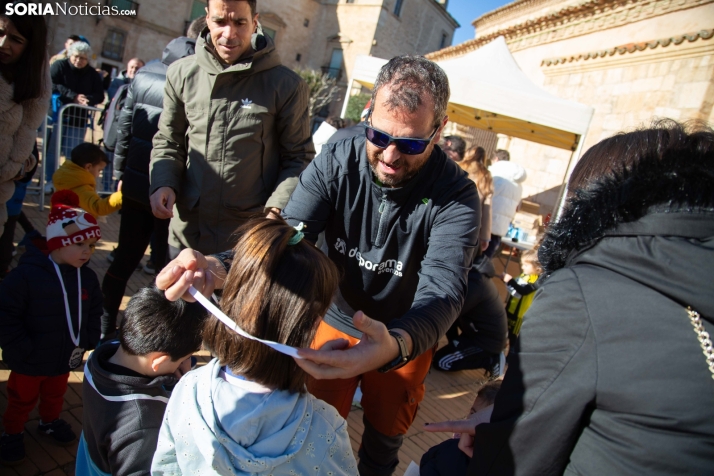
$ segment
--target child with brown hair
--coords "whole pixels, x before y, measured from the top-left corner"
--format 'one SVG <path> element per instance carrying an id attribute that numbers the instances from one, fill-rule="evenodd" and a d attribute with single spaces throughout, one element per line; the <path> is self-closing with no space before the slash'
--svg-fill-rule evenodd
<path id="1" fill-rule="evenodd" d="M 337 288 L 339 275 L 335 265 L 313 245 L 302 240 L 303 234 L 280 219 L 255 218 L 239 229 L 239 237 L 221 301 L 225 322 L 214 316 L 208 317 L 203 332 L 204 345 L 217 357 L 203 367 L 184 376 L 174 390 L 166 411 L 152 465 L 152 474 L 196 474 L 204 471 L 223 474 L 254 473 L 279 475 L 300 474 L 358 474 L 345 421 L 333 407 L 309 394 L 305 386 L 307 375 L 292 358 L 266 345 L 265 341 L 300 348 L 309 346 Z M 247 337 L 233 330 L 234 325 L 247 333 Z"/>
<path id="2" fill-rule="evenodd" d="M 511 275 L 504 273 L 502 278 L 510 294 L 506 304 L 509 332 L 511 336 L 517 337 L 520 331 L 524 315 L 530 306 L 537 290 L 540 286 L 538 282 L 542 269 L 538 259 L 538 255 L 537 250 L 528 250 L 521 253 L 521 267 L 522 273 L 519 277 L 514 279 Z"/>

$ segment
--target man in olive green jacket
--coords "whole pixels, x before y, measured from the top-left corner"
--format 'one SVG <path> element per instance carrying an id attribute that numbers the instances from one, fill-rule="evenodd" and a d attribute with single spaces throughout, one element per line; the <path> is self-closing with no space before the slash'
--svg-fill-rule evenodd
<path id="1" fill-rule="evenodd" d="M 263 34 L 255 13 L 255 1 L 209 0 L 207 7 L 207 26 L 197 40 L 195 55 L 175 61 L 168 69 L 164 92 L 164 108 L 153 143 L 150 192 L 153 214 L 159 218 L 171 218 L 169 241 L 173 254 L 186 247 L 210 254 L 233 247 L 235 230 L 253 213 L 272 210 L 278 212 L 286 205 L 301 172 L 314 155 L 309 125 L 307 85 L 297 74 L 281 64 L 272 40 Z"/>

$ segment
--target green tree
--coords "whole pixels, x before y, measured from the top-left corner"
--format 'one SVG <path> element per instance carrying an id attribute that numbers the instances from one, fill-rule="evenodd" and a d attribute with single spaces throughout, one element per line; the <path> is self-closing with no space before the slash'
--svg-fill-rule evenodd
<path id="1" fill-rule="evenodd" d="M 371 95 L 363 93 L 353 96 L 349 97 L 346 113 L 346 118 L 351 119 L 356 123 L 359 123 L 361 119 L 361 114 L 367 104 L 371 98 Z"/>
<path id="2" fill-rule="evenodd" d="M 303 78 L 307 84 L 309 89 L 309 113 L 311 118 L 319 112 L 322 108 L 330 103 L 335 98 L 339 91 L 337 84 L 337 80 L 324 73 L 309 69 L 300 69 L 295 71 Z"/>

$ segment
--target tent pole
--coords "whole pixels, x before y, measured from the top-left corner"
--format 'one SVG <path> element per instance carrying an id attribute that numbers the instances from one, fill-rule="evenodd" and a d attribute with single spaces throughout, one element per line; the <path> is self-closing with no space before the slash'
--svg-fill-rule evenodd
<path id="1" fill-rule="evenodd" d="M 567 195 L 567 183 L 572 172 L 572 170 L 575 166 L 581 155 L 584 142 L 584 136 L 580 134 L 577 148 L 572 152 L 570 157 L 563 182 L 560 188 L 559 195 L 553 210 L 552 215 L 553 219 L 550 222 L 555 222 L 560 216 L 564 207 Z"/>
<path id="2" fill-rule="evenodd" d="M 345 98 L 341 112 L 340 117 L 344 119 L 346 115 L 349 99 L 351 96 L 352 88 L 353 90 L 355 80 L 352 78 L 349 83 L 349 85 L 347 89 Z"/>

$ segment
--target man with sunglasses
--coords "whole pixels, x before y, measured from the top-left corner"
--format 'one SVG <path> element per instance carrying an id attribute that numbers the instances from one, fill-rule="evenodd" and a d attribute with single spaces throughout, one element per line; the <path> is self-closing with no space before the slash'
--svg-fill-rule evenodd
<path id="1" fill-rule="evenodd" d="M 297 364 L 310 374 L 308 390 L 347 417 L 357 385 L 361 385 L 365 427 L 359 452 L 360 475 L 391 475 L 398 464 L 398 451 L 425 394 L 424 382 L 438 341 L 459 315 L 466 297 L 469 274 L 477 248 L 480 206 L 475 184 L 436 146 L 447 120 L 446 109 L 449 97 L 448 78 L 438 65 L 422 57 L 404 56 L 391 59 L 381 70 L 376 81 L 365 134 L 324 146 L 320 155 L 308 166 L 282 215 L 294 227 L 302 223 L 305 239 L 316 242 L 319 233 L 325 231 L 325 251 L 344 273 L 339 290 L 318 329 L 311 349 L 300 349 Z M 180 298 L 191 283 L 207 295 L 223 283 L 213 277 L 222 273 L 226 256 L 206 258 L 192 250 L 186 250 L 157 277 L 157 284 L 170 300 Z M 502 326 L 484 331 L 499 353 L 506 339 L 505 312 Z"/>

